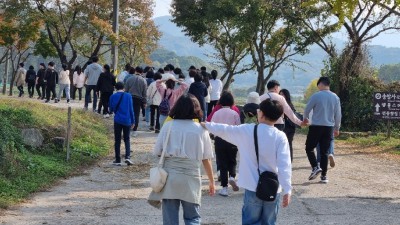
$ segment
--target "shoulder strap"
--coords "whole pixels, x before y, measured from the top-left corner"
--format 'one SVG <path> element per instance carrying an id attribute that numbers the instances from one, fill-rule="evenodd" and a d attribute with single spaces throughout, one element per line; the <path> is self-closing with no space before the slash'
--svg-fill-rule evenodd
<path id="1" fill-rule="evenodd" d="M 123 91 L 118 102 L 115 109 L 115 114 L 118 110 L 122 100 L 125 93 Z"/>
<path id="2" fill-rule="evenodd" d="M 168 101 L 170 99 L 173 93 L 173 91 L 171 91 L 171 93 L 168 98 Z"/>
<path id="3" fill-rule="evenodd" d="M 272 101 L 273 100 L 271 95 L 269 94 L 271 93 L 267 93 L 269 97 L 271 100 Z"/>
<path id="4" fill-rule="evenodd" d="M 170 134 L 172 125 L 173 125 L 173 121 L 169 122 L 171 123 L 169 127 L 167 132 L 166 139 L 164 140 L 162 152 L 158 166 L 161 167 L 163 167 L 166 151 L 167 146 L 169 139 Z"/>
<path id="5" fill-rule="evenodd" d="M 259 161 L 259 154 L 258 137 L 257 132 L 258 124 L 256 124 L 254 128 L 254 139 L 255 149 L 257 160 L 257 168 L 259 176 L 260 176 Z"/>

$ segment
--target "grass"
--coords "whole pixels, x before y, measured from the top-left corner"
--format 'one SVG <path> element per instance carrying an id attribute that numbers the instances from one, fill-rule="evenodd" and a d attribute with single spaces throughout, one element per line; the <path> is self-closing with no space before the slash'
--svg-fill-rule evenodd
<path id="1" fill-rule="evenodd" d="M 377 147 L 387 149 L 389 153 L 400 155 L 400 139 L 398 135 L 393 135 L 395 136 L 387 140 L 387 138 L 386 134 L 375 134 L 377 135 L 373 135 L 362 137 L 349 137 L 348 139 L 344 140 L 343 141 L 348 143 L 357 145 L 363 147 Z"/>
<path id="2" fill-rule="evenodd" d="M 72 115 L 72 137 L 71 148 L 72 152 L 70 161 L 66 162 L 66 153 L 65 149 L 58 149 L 49 141 L 54 137 L 65 137 L 67 120 L 67 110 L 55 108 L 38 102 L 23 101 L 5 98 L 0 98 L 0 208 L 6 208 L 27 198 L 30 194 L 48 187 L 61 178 L 67 177 L 77 172 L 81 169 L 93 163 L 97 157 L 106 155 L 112 147 L 110 139 L 108 129 L 103 122 L 90 113 L 79 110 L 73 110 Z M 36 128 L 41 130 L 45 140 L 44 146 L 37 149 L 26 147 L 21 144 L 22 139 L 20 135 L 22 128 Z"/>

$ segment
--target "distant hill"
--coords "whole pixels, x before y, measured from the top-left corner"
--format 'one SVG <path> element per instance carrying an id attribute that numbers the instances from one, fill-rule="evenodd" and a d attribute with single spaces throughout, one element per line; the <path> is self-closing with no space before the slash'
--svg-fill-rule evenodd
<path id="1" fill-rule="evenodd" d="M 297 68 L 293 69 L 290 67 L 285 65 L 280 68 L 273 77 L 281 82 L 281 86 L 288 88 L 294 93 L 301 94 L 312 80 L 320 76 L 320 72 L 324 65 L 323 61 L 327 59 L 327 55 L 322 49 L 315 45 L 310 47 L 310 51 L 309 54 L 302 56 L 296 56 L 295 59 L 304 62 L 296 65 L 302 69 Z M 209 44 L 202 47 L 191 41 L 189 37 L 185 36 L 181 29 L 171 22 L 172 17 L 168 16 L 164 16 L 153 19 L 163 34 L 159 43 L 160 47 L 173 52 L 178 56 L 195 56 L 206 62 L 210 60 L 206 55 L 213 52 L 213 48 Z M 377 67 L 386 64 L 393 64 L 400 63 L 400 48 L 390 48 L 374 45 L 369 47 L 369 51 L 372 58 L 372 64 Z M 236 76 L 233 85 L 235 87 L 247 88 L 256 85 L 256 71 L 252 71 L 245 74 Z M 338 39 L 333 40 L 338 49 L 344 48 L 345 43 Z"/>

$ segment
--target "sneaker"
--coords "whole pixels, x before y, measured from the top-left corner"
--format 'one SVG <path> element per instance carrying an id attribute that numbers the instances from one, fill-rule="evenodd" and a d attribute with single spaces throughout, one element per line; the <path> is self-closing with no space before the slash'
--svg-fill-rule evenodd
<path id="1" fill-rule="evenodd" d="M 329 154 L 328 157 L 328 159 L 330 167 L 333 167 L 331 168 L 335 167 L 335 162 L 333 154 Z"/>
<path id="2" fill-rule="evenodd" d="M 134 164 L 133 163 L 130 159 L 125 159 L 125 163 L 129 166 Z"/>
<path id="3" fill-rule="evenodd" d="M 229 196 L 228 187 L 224 187 L 220 190 L 219 190 L 218 194 L 225 197 Z"/>
<path id="4" fill-rule="evenodd" d="M 155 132 L 156 133 L 160 133 L 160 130 L 156 129 Z"/>
<path id="5" fill-rule="evenodd" d="M 70 102 L 69 98 L 68 100 L 67 98 L 67 104 L 71 103 Z"/>
<path id="6" fill-rule="evenodd" d="M 49 103 L 51 101 L 47 100 L 46 99 L 45 103 Z"/>
<path id="7" fill-rule="evenodd" d="M 315 167 L 312 171 L 309 177 L 309 180 L 314 180 L 322 171 L 322 169 L 318 167 Z"/>
<path id="8" fill-rule="evenodd" d="M 115 161 L 114 160 L 112 164 L 116 166 L 121 166 L 122 165 L 121 162 Z"/>
<path id="9" fill-rule="evenodd" d="M 132 131 L 132 135 L 133 137 L 137 137 L 138 135 L 137 131 Z"/>
<path id="10" fill-rule="evenodd" d="M 154 127 L 149 127 L 150 132 L 151 131 L 154 131 L 155 130 Z"/>
<path id="11" fill-rule="evenodd" d="M 329 181 L 327 177 L 328 176 L 321 176 L 321 181 L 319 182 L 324 183 L 328 183 Z"/>
<path id="12" fill-rule="evenodd" d="M 233 191 L 239 191 L 239 187 L 237 185 L 236 181 L 234 177 L 230 177 L 228 183 L 229 181 L 229 183 L 232 187 Z"/>
<path id="13" fill-rule="evenodd" d="M 105 114 L 104 113 L 103 118 L 109 118 L 111 116 L 109 114 Z"/>

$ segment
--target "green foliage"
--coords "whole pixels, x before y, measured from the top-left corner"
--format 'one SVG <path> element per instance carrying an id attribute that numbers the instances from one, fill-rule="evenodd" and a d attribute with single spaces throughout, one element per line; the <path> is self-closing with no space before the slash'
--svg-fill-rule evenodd
<path id="1" fill-rule="evenodd" d="M 172 64 L 176 67 L 178 67 L 185 71 L 192 65 L 198 67 L 202 66 L 206 66 L 208 71 L 210 71 L 215 67 L 199 58 L 192 56 L 179 56 L 175 53 L 171 51 L 164 49 L 158 49 L 152 53 L 150 57 L 153 62 L 153 66 L 157 68 L 162 68 L 167 64 L 171 63 Z"/>
<path id="2" fill-rule="evenodd" d="M 66 153 L 64 150 L 56 149 L 51 142 L 51 138 L 58 136 L 64 136 L 67 119 L 67 111 L 64 109 L 59 109 L 55 108 L 35 102 L 19 101 L 7 99 L 0 99 L 0 201 L 0 208 L 4 208 L 27 197 L 31 193 L 39 190 L 50 185 L 59 178 L 68 176 L 81 167 L 92 163 L 97 158 L 106 154 L 112 146 L 108 136 L 108 130 L 105 125 L 94 116 L 89 113 L 82 111 L 73 111 L 72 118 L 72 141 L 71 145 L 72 153 L 70 161 L 66 162 Z M 36 149 L 25 148 L 22 143 L 21 128 L 31 128 L 33 127 L 40 129 L 45 137 L 45 142 L 42 148 Z"/>
<path id="3" fill-rule="evenodd" d="M 318 79 L 315 79 L 311 81 L 311 82 L 306 89 L 305 93 L 304 94 L 304 102 L 307 102 L 312 95 L 319 90 L 317 86 L 317 83 Z"/>
<path id="4" fill-rule="evenodd" d="M 37 41 L 34 47 L 34 55 L 37 56 L 39 55 L 45 58 L 52 57 L 58 57 L 57 52 L 56 50 L 50 41 L 46 33 L 45 32 L 41 32 L 40 34 L 40 38 Z"/>
<path id="5" fill-rule="evenodd" d="M 396 81 L 400 81 L 400 64 L 394 64 L 390 65 L 383 65 L 379 68 L 378 75 L 379 78 L 386 83 L 394 82 Z"/>

